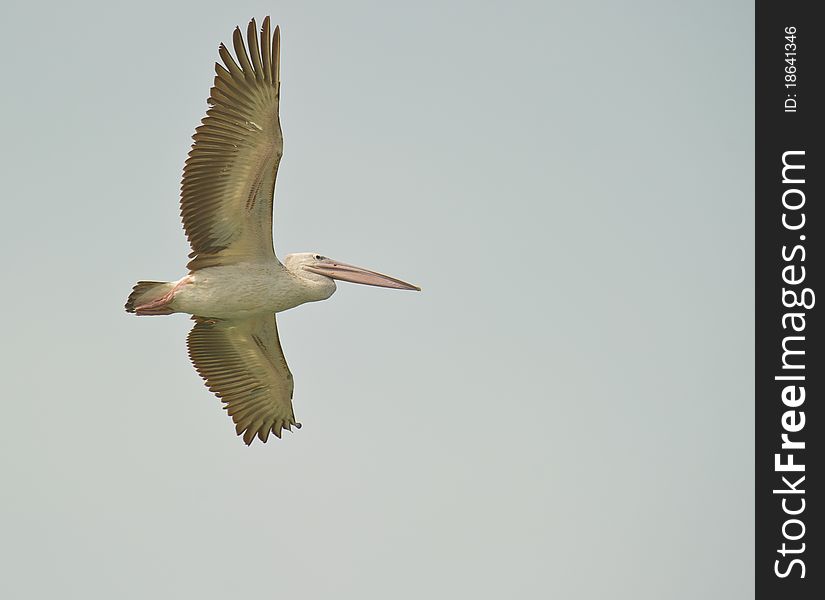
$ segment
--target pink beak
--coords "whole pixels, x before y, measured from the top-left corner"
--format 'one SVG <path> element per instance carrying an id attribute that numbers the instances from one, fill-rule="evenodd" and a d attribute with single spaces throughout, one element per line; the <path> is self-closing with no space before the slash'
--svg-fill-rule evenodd
<path id="1" fill-rule="evenodd" d="M 303 267 L 307 270 L 338 280 L 367 285 L 388 288 L 420 291 L 419 287 L 391 277 L 369 270 L 330 259 L 324 259 L 313 265 Z"/>

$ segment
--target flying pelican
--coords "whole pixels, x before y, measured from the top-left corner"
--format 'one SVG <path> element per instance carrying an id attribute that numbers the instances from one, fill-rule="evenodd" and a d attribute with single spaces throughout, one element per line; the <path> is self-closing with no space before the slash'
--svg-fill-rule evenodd
<path id="1" fill-rule="evenodd" d="M 265 17 L 259 36 L 254 18 L 249 24 L 245 43 L 239 27 L 233 34 L 235 56 L 221 43 L 214 82 L 208 101 L 210 107 L 193 137 L 194 141 L 183 171 L 180 206 L 183 225 L 192 250 L 187 275 L 175 282 L 139 281 L 134 287 L 125 305 L 127 312 L 143 315 L 191 314 L 195 324 L 187 339 L 189 357 L 208 388 L 220 398 L 236 426 L 236 432 L 248 446 L 256 436 L 265 443 L 271 433 L 280 438 L 282 429 L 301 428 L 292 411 L 293 381 L 279 342 L 275 314 L 305 303 L 328 299 L 336 290 L 335 280 L 403 290 L 421 290 L 416 286 L 388 276 L 312 253 L 289 254 L 281 264 L 274 252 L 272 230 L 273 195 L 283 142 L 279 118 L 280 28 L 270 34 L 270 18 Z"/>

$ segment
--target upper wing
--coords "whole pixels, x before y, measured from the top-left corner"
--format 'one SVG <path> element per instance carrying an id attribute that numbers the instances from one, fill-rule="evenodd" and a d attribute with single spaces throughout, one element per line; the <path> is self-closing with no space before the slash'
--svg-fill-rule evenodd
<path id="1" fill-rule="evenodd" d="M 293 379 L 283 355 L 278 336 L 275 314 L 250 319 L 240 320 L 211 321 L 195 317 L 197 323 L 189 334 L 187 342 L 190 358 L 199 374 L 205 379 L 207 387 L 221 399 L 236 425 L 236 431 L 248 446 L 256 436 L 265 443 L 271 431 L 280 438 L 282 429 L 291 430 L 292 425 L 301 428 L 295 419 L 291 402 L 293 391 Z"/>
<path id="2" fill-rule="evenodd" d="M 238 63 L 224 45 L 220 44 L 219 53 L 224 65 L 216 63 L 216 76 L 208 101 L 210 107 L 193 137 L 194 141 L 184 168 L 181 189 L 181 216 L 192 250 L 189 270 L 226 264 L 250 258 L 274 257 L 272 238 L 272 215 L 275 180 L 284 144 L 278 115 L 280 82 L 279 77 L 280 42 L 279 27 L 275 29 L 274 38 L 270 34 L 270 19 L 265 17 L 259 43 L 254 18 L 249 24 L 247 31 L 248 54 L 240 29 L 234 30 L 233 43 Z"/>

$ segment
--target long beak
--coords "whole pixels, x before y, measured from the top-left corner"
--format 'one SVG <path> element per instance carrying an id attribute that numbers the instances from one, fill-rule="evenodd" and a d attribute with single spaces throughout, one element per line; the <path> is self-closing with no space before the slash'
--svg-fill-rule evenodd
<path id="1" fill-rule="evenodd" d="M 369 270 L 330 259 L 324 259 L 313 265 L 303 267 L 310 271 L 338 280 L 367 285 L 396 289 L 420 291 L 419 287 L 403 281 Z"/>

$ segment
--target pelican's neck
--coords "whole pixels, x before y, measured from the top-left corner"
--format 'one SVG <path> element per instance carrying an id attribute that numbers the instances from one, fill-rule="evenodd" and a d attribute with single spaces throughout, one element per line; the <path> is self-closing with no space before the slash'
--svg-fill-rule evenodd
<path id="1" fill-rule="evenodd" d="M 302 303 L 319 301 L 328 299 L 336 290 L 336 285 L 333 279 L 320 275 L 314 274 L 304 270 L 301 265 L 291 265 L 288 263 L 284 265 L 292 280 L 296 292 L 300 295 Z"/>

